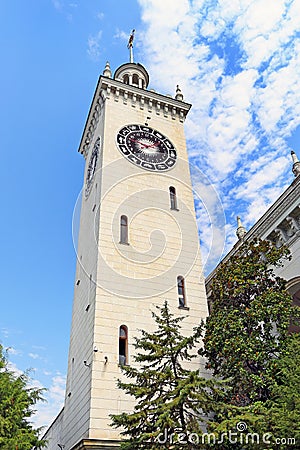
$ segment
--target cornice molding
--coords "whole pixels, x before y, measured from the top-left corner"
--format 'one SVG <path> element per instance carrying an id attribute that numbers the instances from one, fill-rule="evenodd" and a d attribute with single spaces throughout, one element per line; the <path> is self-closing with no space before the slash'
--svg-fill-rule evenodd
<path id="1" fill-rule="evenodd" d="M 86 121 L 85 126 L 80 143 L 78 150 L 84 157 L 86 159 L 88 152 L 89 148 L 92 143 L 95 131 L 97 126 L 103 109 L 104 103 L 104 99 L 99 88 L 99 80 L 94 94 L 94 96 L 90 108 Z"/>
<path id="2" fill-rule="evenodd" d="M 265 236 L 271 228 L 274 228 L 283 220 L 282 215 L 288 216 L 290 209 L 294 207 L 295 201 L 300 200 L 300 177 L 295 179 L 289 187 L 284 192 L 266 212 L 246 234 L 245 239 Z"/>
<path id="3" fill-rule="evenodd" d="M 191 107 L 191 104 L 148 90 L 125 84 L 123 82 L 102 76 L 100 76 L 98 82 L 91 105 L 87 118 L 83 134 L 80 143 L 78 151 L 86 158 L 88 153 L 89 147 L 92 142 L 94 134 L 96 128 L 105 102 L 110 101 L 121 102 L 126 105 L 155 114 L 163 116 L 172 120 L 184 121 Z"/>
<path id="4" fill-rule="evenodd" d="M 272 234 L 277 235 L 276 245 L 279 245 L 283 243 L 289 247 L 293 245 L 300 237 L 300 177 L 297 177 L 291 184 L 264 214 L 245 235 L 243 241 L 237 241 L 234 246 L 210 274 L 206 278 L 206 288 L 208 290 L 216 271 L 220 264 L 225 262 L 234 255 L 242 243 L 247 240 L 251 240 L 257 238 L 267 239 L 271 240 Z M 289 237 L 284 231 L 284 227 L 281 225 L 287 220 L 291 234 Z"/>
<path id="5" fill-rule="evenodd" d="M 136 86 L 124 84 L 123 82 L 105 77 L 101 76 L 99 80 L 100 88 L 109 95 L 114 94 L 118 96 L 124 96 L 124 93 L 126 93 L 130 96 L 136 95 L 137 99 L 143 97 L 147 100 L 152 100 L 152 103 L 159 103 L 166 106 L 170 109 L 175 108 L 180 111 L 182 110 L 186 116 L 192 105 L 183 101 L 177 100 L 173 97 L 164 95 L 152 90 L 148 90 L 140 88 Z"/>

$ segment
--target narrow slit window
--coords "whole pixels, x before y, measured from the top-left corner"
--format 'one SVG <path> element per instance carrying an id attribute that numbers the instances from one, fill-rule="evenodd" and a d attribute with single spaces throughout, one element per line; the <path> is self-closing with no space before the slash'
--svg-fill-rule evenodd
<path id="1" fill-rule="evenodd" d="M 178 295 L 179 307 L 182 307 L 180 308 L 186 307 L 186 303 L 185 286 L 185 282 L 183 277 L 178 275 L 177 280 Z"/>
<path id="2" fill-rule="evenodd" d="M 122 215 L 120 219 L 120 243 L 124 244 L 128 244 L 128 220 L 127 216 L 123 215 Z"/>
<path id="3" fill-rule="evenodd" d="M 176 191 L 175 187 L 171 186 L 169 187 L 170 201 L 170 208 L 173 210 L 177 210 L 177 202 Z"/>
<path id="4" fill-rule="evenodd" d="M 122 324 L 119 329 L 119 365 L 123 366 L 124 365 L 128 364 L 128 330 L 126 326 Z"/>

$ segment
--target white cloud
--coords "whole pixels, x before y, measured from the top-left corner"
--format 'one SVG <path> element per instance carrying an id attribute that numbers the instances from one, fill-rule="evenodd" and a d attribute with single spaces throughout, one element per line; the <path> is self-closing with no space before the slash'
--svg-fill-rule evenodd
<path id="1" fill-rule="evenodd" d="M 66 377 L 58 373 L 52 378 L 50 387 L 44 394 L 45 402 L 38 402 L 36 409 L 37 409 L 36 415 L 32 417 L 35 427 L 47 427 L 51 425 L 51 424 L 62 408 L 64 403 L 65 389 Z"/>
<path id="2" fill-rule="evenodd" d="M 8 338 L 10 334 L 10 333 L 9 329 L 5 328 L 2 328 L 1 330 L 1 334 L 2 334 L 4 338 Z"/>
<path id="3" fill-rule="evenodd" d="M 202 171 L 201 168 L 197 167 L 195 164 L 191 163 L 190 168 L 193 180 L 196 180 L 193 186 L 193 192 L 195 200 L 197 221 L 198 227 L 200 232 L 200 236 L 202 256 L 202 261 L 206 271 L 213 268 L 219 261 L 223 252 L 225 241 L 225 235 L 224 231 L 225 227 L 225 218 L 222 203 L 214 186 L 214 185 Z"/>
<path id="4" fill-rule="evenodd" d="M 143 21 L 150 23 L 154 26 L 160 26 L 164 23 L 166 28 L 176 28 L 184 16 L 189 13 L 190 6 L 188 0 L 182 0 L 178 1 L 170 0 L 164 0 L 163 2 L 160 0 L 140 0 L 139 4 L 140 3 L 143 9 L 142 13 L 142 17 Z M 167 16 L 168 20 L 165 20 Z"/>
<path id="5" fill-rule="evenodd" d="M 74 2 L 67 2 L 64 0 L 52 0 L 52 3 L 55 9 L 60 13 L 64 14 L 66 18 L 69 22 L 72 22 L 73 18 L 73 14 L 78 6 L 78 3 Z"/>
<path id="6" fill-rule="evenodd" d="M 36 353 L 29 353 L 28 356 L 33 359 L 40 359 L 40 356 Z"/>
<path id="7" fill-rule="evenodd" d="M 102 30 L 100 30 L 96 35 L 90 36 L 89 35 L 88 42 L 88 47 L 87 52 L 90 58 L 95 61 L 98 61 L 101 54 L 101 49 L 100 45 L 102 36 Z"/>
<path id="8" fill-rule="evenodd" d="M 22 355 L 22 352 L 20 350 L 16 349 L 13 347 L 8 347 L 7 350 L 8 353 L 12 355 Z"/>
<path id="9" fill-rule="evenodd" d="M 153 86 L 162 93 L 174 93 L 176 84 L 180 84 L 186 100 L 194 104 L 186 123 L 186 130 L 189 141 L 189 155 L 194 163 L 213 179 L 222 198 L 226 200 L 227 216 L 231 221 L 228 230 L 227 244 L 234 242 L 235 217 L 236 211 L 241 215 L 244 223 L 251 225 L 285 187 L 293 178 L 290 169 L 289 150 L 286 140 L 300 123 L 300 43 L 296 36 L 300 21 L 300 2 L 296 0 L 279 0 L 270 4 L 270 0 L 207 0 L 181 1 L 139 0 L 142 9 L 143 31 L 137 30 L 136 40 L 143 43 L 145 65 L 149 69 Z M 204 235 L 208 242 L 203 245 L 209 249 L 209 225 L 202 223 Z"/>
<path id="10" fill-rule="evenodd" d="M 21 376 L 24 372 L 19 369 L 16 364 L 11 362 L 10 360 L 7 365 L 7 367 L 10 371 L 15 372 L 13 373 L 17 376 Z"/>
<path id="11" fill-rule="evenodd" d="M 267 132 L 274 131 L 283 136 L 288 136 L 295 127 L 299 125 L 300 121 L 300 43 L 297 43 L 294 48 L 294 53 L 293 58 L 288 65 L 270 73 L 266 76 L 267 87 L 258 89 L 257 94 L 257 114 L 262 125 Z"/>
<path id="12" fill-rule="evenodd" d="M 236 28 L 240 31 L 244 31 L 245 41 L 257 36 L 258 33 L 264 36 L 267 36 L 275 30 L 279 28 L 281 20 L 285 11 L 285 0 L 278 0 L 270 7 L 269 1 L 263 0 L 255 0 L 250 3 L 244 1 L 244 6 L 242 9 L 243 13 L 238 16 L 236 23 Z"/>
<path id="13" fill-rule="evenodd" d="M 124 30 L 119 30 L 121 29 L 117 28 L 115 33 L 113 37 L 115 38 L 113 39 L 120 39 L 120 40 L 128 42 L 128 41 L 130 34 L 129 32 L 125 32 Z"/>
<path id="14" fill-rule="evenodd" d="M 257 196 L 264 197 L 265 193 L 263 188 L 265 188 L 269 185 L 274 183 L 283 176 L 284 168 L 288 166 L 289 160 L 285 157 L 280 157 L 268 162 L 267 161 L 266 165 L 261 166 L 255 173 L 250 175 L 247 181 L 241 186 L 239 186 L 238 192 L 236 196 L 238 198 L 246 198 L 251 201 Z"/>
<path id="15" fill-rule="evenodd" d="M 60 0 L 52 0 L 52 2 L 55 8 L 56 9 L 60 11 L 62 10 L 63 6 L 63 2 Z"/>
<path id="16" fill-rule="evenodd" d="M 29 354 L 28 352 L 28 356 L 34 360 L 40 360 L 46 362 L 47 362 L 47 359 L 43 356 L 38 353 L 34 352 L 30 352 Z M 46 350 L 42 347 L 40 347 L 40 350 Z"/>
<path id="17" fill-rule="evenodd" d="M 45 351 L 46 349 L 46 347 L 44 346 L 37 345 L 33 345 L 32 348 L 37 350 L 41 350 Z"/>

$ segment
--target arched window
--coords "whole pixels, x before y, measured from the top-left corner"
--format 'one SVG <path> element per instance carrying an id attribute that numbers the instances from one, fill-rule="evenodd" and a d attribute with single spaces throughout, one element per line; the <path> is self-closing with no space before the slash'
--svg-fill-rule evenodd
<path id="1" fill-rule="evenodd" d="M 175 187 L 171 186 L 169 187 L 170 201 L 170 208 L 173 210 L 177 210 L 177 202 L 176 191 Z"/>
<path id="2" fill-rule="evenodd" d="M 137 74 L 134 74 L 132 80 L 132 84 L 138 86 L 139 84 L 139 79 Z"/>
<path id="3" fill-rule="evenodd" d="M 125 84 L 129 84 L 129 76 L 128 75 L 124 75 L 123 80 L 123 81 Z"/>
<path id="4" fill-rule="evenodd" d="M 119 365 L 123 366 L 124 365 L 128 364 L 128 329 L 125 325 L 121 325 L 119 329 Z"/>
<path id="5" fill-rule="evenodd" d="M 178 276 L 177 279 L 178 297 L 179 303 L 179 307 L 184 308 L 182 307 L 186 307 L 186 303 L 185 286 L 185 282 L 183 277 L 182 276 Z"/>
<path id="6" fill-rule="evenodd" d="M 128 244 L 128 221 L 127 216 L 123 215 L 122 215 L 120 219 L 120 243 L 124 244 Z"/>

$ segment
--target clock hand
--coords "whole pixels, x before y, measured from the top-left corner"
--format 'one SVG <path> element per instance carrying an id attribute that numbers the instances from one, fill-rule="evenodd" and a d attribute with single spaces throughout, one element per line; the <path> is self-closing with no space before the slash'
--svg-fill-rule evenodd
<path id="1" fill-rule="evenodd" d="M 152 143 L 154 144 L 147 146 L 150 147 L 150 148 L 153 147 L 160 145 L 160 142 L 155 142 L 157 143 Z"/>
<path id="2" fill-rule="evenodd" d="M 157 142 L 152 144 L 147 144 L 135 139 L 131 138 L 128 138 L 132 141 L 138 143 L 141 147 L 142 148 L 152 148 L 159 145 L 160 143 L 161 142 Z"/>
<path id="3" fill-rule="evenodd" d="M 144 148 L 151 148 L 155 146 L 157 146 L 161 143 L 158 142 L 156 143 L 150 144 L 140 143 Z"/>
<path id="4" fill-rule="evenodd" d="M 131 138 L 129 138 L 130 140 L 137 143 L 143 148 L 147 147 L 147 144 L 145 144 L 138 140 Z"/>

